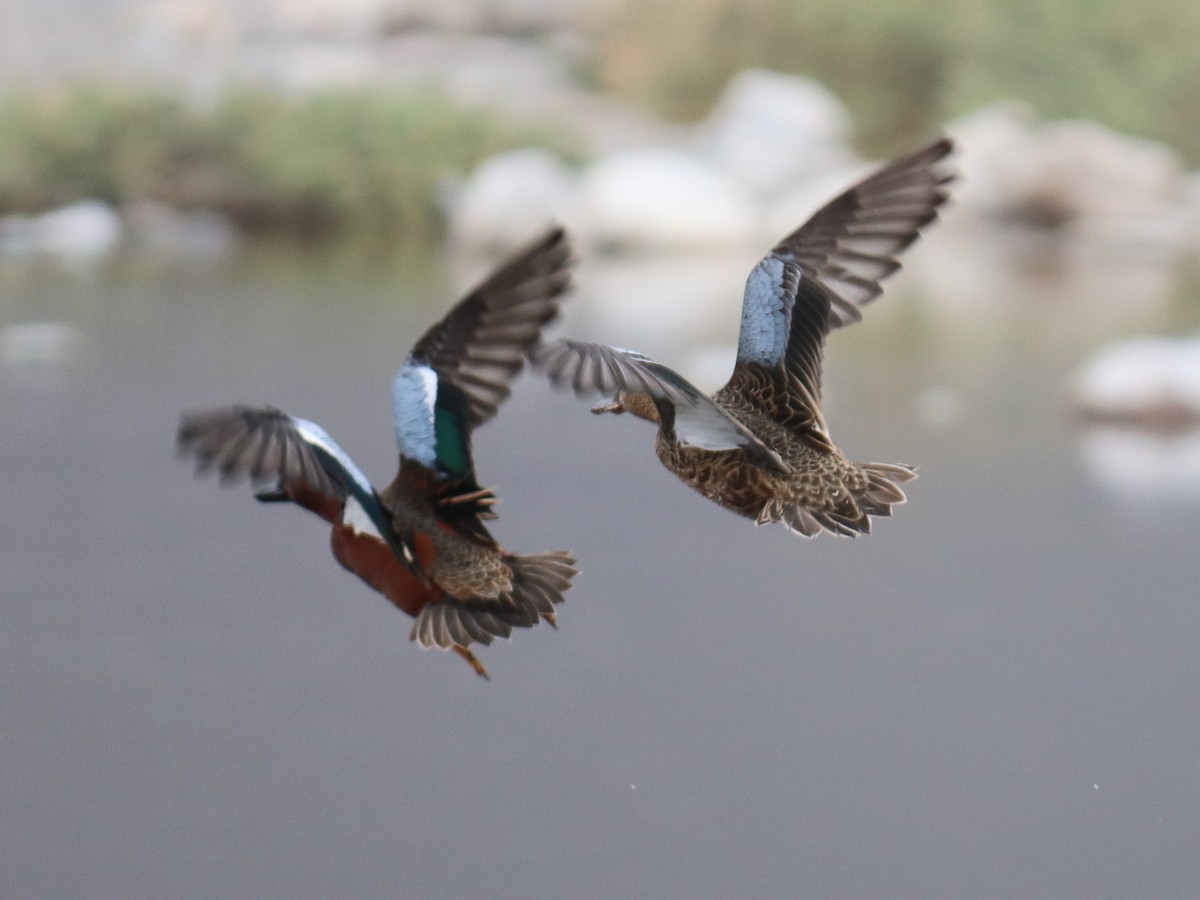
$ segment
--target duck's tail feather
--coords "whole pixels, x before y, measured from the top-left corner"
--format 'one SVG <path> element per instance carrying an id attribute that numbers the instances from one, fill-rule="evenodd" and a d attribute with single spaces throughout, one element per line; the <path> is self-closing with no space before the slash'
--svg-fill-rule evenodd
<path id="1" fill-rule="evenodd" d="M 899 464 L 865 463 L 858 466 L 867 478 L 867 487 L 855 497 L 859 505 L 867 514 L 884 517 L 891 515 L 891 507 L 906 502 L 906 495 L 899 485 L 915 479 L 918 474 L 913 467 Z"/>
<path id="2" fill-rule="evenodd" d="M 410 636 L 424 647 L 465 648 L 474 643 L 489 645 L 495 637 L 509 638 L 514 627 L 531 627 L 542 620 L 555 624 L 554 606 L 564 601 L 563 595 L 577 571 L 573 566 L 575 559 L 566 550 L 521 556 L 507 556 L 506 560 L 512 570 L 512 590 L 500 599 L 464 601 L 451 597 L 426 605 L 418 615 Z"/>
<path id="3" fill-rule="evenodd" d="M 513 571 L 512 603 L 516 612 L 523 614 L 523 621 L 512 623 L 531 626 L 541 618 L 554 626 L 556 622 L 554 607 L 564 601 L 564 592 L 569 589 L 571 580 L 579 571 L 573 567 L 575 560 L 568 551 L 553 551 L 544 553 L 510 557 L 509 563 Z"/>
<path id="4" fill-rule="evenodd" d="M 858 466 L 865 481 L 852 490 L 844 490 L 842 503 L 815 508 L 808 496 L 773 498 L 766 503 L 757 517 L 756 525 L 782 521 L 791 531 L 806 537 L 814 537 L 824 531 L 835 535 L 851 537 L 871 533 L 871 516 L 887 517 L 891 515 L 891 507 L 905 502 L 906 497 L 899 485 L 918 477 L 912 467 L 896 464 L 866 463 Z"/>

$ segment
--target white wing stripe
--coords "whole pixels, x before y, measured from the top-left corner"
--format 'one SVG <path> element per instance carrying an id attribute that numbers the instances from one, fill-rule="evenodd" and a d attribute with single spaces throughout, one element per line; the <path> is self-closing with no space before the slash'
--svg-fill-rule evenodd
<path id="1" fill-rule="evenodd" d="M 687 446 L 708 450 L 728 450 L 746 447 L 749 443 L 745 434 L 739 431 L 734 423 L 714 405 L 710 403 L 691 405 L 678 404 L 675 408 L 675 435 L 680 444 Z"/>
<path id="2" fill-rule="evenodd" d="M 384 539 L 379 530 L 362 504 L 353 495 L 349 495 L 346 500 L 343 511 L 342 522 L 357 533 L 369 536 L 384 542 Z"/>

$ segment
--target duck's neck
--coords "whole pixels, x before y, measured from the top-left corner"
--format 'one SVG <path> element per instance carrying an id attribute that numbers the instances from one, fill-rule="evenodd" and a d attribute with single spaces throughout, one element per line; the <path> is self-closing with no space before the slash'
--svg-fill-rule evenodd
<path id="1" fill-rule="evenodd" d="M 661 418 L 658 409 L 649 393 L 644 391 L 634 392 L 622 391 L 619 396 L 619 401 L 624 411 L 628 412 L 638 417 L 652 422 L 661 426 Z"/>

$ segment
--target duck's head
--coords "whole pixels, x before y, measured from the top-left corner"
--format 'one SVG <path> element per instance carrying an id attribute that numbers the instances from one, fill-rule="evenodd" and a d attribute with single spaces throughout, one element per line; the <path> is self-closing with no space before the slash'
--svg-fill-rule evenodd
<path id="1" fill-rule="evenodd" d="M 594 414 L 609 413 L 619 414 L 626 412 L 660 425 L 661 419 L 658 408 L 650 394 L 645 391 L 631 391 L 622 389 L 618 391 L 612 400 L 591 407 Z"/>

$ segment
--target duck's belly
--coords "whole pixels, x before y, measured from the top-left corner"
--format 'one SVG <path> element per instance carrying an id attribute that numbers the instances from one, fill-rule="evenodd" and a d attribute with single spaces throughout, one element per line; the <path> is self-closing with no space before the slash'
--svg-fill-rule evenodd
<path id="1" fill-rule="evenodd" d="M 727 509 L 747 517 L 756 518 L 766 501 L 785 485 L 777 475 L 750 462 L 741 450 L 729 450 L 715 451 L 666 445 L 660 441 L 659 456 L 664 465 L 686 484 L 707 498 Z"/>
<path id="2" fill-rule="evenodd" d="M 389 546 L 377 536 L 357 530 L 348 525 L 339 524 L 334 527 L 331 539 L 333 554 L 343 566 L 386 597 L 401 610 L 415 618 L 428 603 L 437 601 L 443 593 L 437 586 L 424 581 L 396 556 Z M 418 561 L 425 562 L 421 557 L 430 555 L 422 545 L 429 542 L 419 535 L 415 542 Z"/>
<path id="3" fill-rule="evenodd" d="M 767 441 L 791 469 L 790 473 L 777 473 L 752 462 L 742 450 L 712 451 L 672 445 L 661 439 L 658 443 L 658 455 L 665 466 L 696 491 L 725 508 L 744 516 L 757 519 L 767 503 L 773 499 L 786 500 L 799 505 L 821 507 L 830 501 L 829 493 L 842 486 L 844 479 L 851 474 L 852 466 L 839 456 L 820 452 L 794 441 L 776 446 L 776 442 Z"/>

